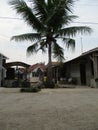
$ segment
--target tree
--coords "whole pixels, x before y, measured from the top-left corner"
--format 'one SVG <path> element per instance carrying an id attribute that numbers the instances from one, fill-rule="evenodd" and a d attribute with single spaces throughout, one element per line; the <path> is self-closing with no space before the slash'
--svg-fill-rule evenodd
<path id="1" fill-rule="evenodd" d="M 60 61 L 64 60 L 64 54 L 63 49 L 58 42 L 58 39 L 60 39 L 68 46 L 66 47 L 73 46 L 73 48 L 75 44 L 75 40 L 72 37 L 79 33 L 91 33 L 92 31 L 90 27 L 84 26 L 76 26 L 78 27 L 73 26 L 69 27 L 69 25 L 77 16 L 72 15 L 72 10 L 74 2 L 74 0 L 29 0 L 29 5 L 23 0 L 12 0 L 11 2 L 10 0 L 10 5 L 16 10 L 18 14 L 22 14 L 21 15 L 27 24 L 31 26 L 35 32 L 36 33 L 29 33 L 20 35 L 12 36 L 12 38 L 10 39 L 17 41 L 23 41 L 28 40 L 33 41 L 32 45 L 27 48 L 27 52 L 31 54 L 35 52 L 37 52 L 41 49 L 43 52 L 47 52 L 45 51 L 48 50 L 48 77 L 47 77 L 49 82 L 53 81 L 52 80 L 52 54 L 54 54 L 54 58 L 56 58 Z"/>

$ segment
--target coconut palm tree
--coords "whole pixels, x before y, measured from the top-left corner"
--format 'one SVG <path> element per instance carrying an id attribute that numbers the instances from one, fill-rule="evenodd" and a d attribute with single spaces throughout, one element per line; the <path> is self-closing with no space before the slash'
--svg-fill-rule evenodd
<path id="1" fill-rule="evenodd" d="M 35 52 L 37 52 L 41 49 L 43 52 L 47 52 L 45 51 L 48 50 L 48 62 L 49 60 L 48 67 L 48 77 L 47 77 L 50 82 L 52 81 L 52 64 L 51 66 L 52 58 L 52 53 L 55 59 L 56 58 L 60 61 L 64 60 L 64 54 L 63 49 L 58 41 L 58 39 L 60 39 L 68 46 L 66 47 L 73 46 L 73 48 L 75 44 L 75 40 L 72 37 L 79 33 L 91 33 L 91 28 L 86 26 L 76 26 L 78 27 L 73 26 L 69 27 L 70 23 L 77 17 L 72 14 L 73 4 L 74 4 L 74 0 L 29 0 L 29 4 L 27 3 L 23 0 L 12 0 L 11 2 L 10 0 L 10 5 L 14 8 L 19 15 L 20 13 L 22 17 L 27 24 L 30 25 L 35 32 L 29 33 L 14 36 L 13 35 L 11 39 L 20 42 L 18 41 L 23 41 L 28 40 L 32 41 L 32 45 L 27 48 L 27 52 L 31 54 Z"/>

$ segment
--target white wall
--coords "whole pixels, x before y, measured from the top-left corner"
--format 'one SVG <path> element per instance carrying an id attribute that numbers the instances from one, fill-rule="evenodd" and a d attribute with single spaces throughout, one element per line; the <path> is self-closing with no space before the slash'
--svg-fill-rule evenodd
<path id="1" fill-rule="evenodd" d="M 27 79 L 31 80 L 29 81 L 32 82 L 39 82 L 39 77 L 34 77 L 32 76 L 32 72 L 27 75 Z"/>
<path id="2" fill-rule="evenodd" d="M 77 79 L 77 83 L 80 84 L 81 84 L 81 80 L 80 71 L 80 63 L 70 63 L 70 65 L 68 65 L 69 69 L 68 71 L 70 71 L 70 77 L 73 77 Z M 89 87 L 90 85 L 90 83 L 92 78 L 91 67 L 91 63 L 89 59 L 88 59 L 86 63 L 84 63 L 86 66 L 85 70 L 86 68 L 86 83 Z"/>

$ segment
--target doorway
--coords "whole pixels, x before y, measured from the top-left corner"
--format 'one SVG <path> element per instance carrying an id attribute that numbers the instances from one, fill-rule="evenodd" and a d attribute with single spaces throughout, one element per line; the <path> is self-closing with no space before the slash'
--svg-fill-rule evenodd
<path id="1" fill-rule="evenodd" d="M 86 85 L 86 68 L 85 64 L 80 64 L 80 75 L 81 85 Z"/>

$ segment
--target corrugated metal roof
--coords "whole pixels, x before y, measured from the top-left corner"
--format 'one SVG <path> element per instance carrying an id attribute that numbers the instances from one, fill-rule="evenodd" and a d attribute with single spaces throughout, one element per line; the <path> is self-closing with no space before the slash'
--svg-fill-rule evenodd
<path id="1" fill-rule="evenodd" d="M 10 59 L 4 55 L 5 54 L 0 53 L 0 58 L 2 55 L 3 59 Z"/>
<path id="2" fill-rule="evenodd" d="M 94 52 L 97 52 L 98 51 L 98 47 L 97 47 L 95 48 L 94 48 L 81 54 L 81 55 L 74 58 L 70 60 L 65 62 L 66 63 L 71 62 L 78 59 L 90 54 Z"/>

